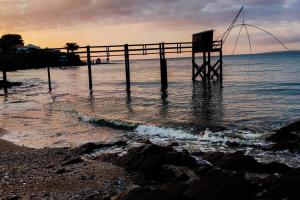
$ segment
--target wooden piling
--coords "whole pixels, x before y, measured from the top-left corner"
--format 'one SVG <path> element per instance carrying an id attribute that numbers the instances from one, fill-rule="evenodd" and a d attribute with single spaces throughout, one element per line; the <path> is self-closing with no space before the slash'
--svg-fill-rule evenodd
<path id="1" fill-rule="evenodd" d="M 212 69 L 210 68 L 212 68 L 211 63 L 211 52 L 208 52 L 207 65 L 207 71 L 208 75 L 207 78 L 209 83 L 211 79 L 211 73 Z"/>
<path id="2" fill-rule="evenodd" d="M 90 46 L 87 46 L 87 59 L 88 69 L 89 85 L 89 89 L 91 93 L 93 91 L 92 76 L 91 61 L 91 59 Z"/>
<path id="3" fill-rule="evenodd" d="M 193 81 L 197 80 L 195 78 L 196 69 L 195 68 L 195 54 L 193 51 L 192 56 L 192 81 Z"/>
<path id="4" fill-rule="evenodd" d="M 7 77 L 5 64 L 2 65 L 3 75 L 3 85 L 4 93 L 7 94 L 8 93 L 7 82 Z"/>
<path id="5" fill-rule="evenodd" d="M 207 76 L 206 64 L 207 64 L 206 56 L 206 52 L 203 52 L 203 62 L 204 66 L 203 73 L 203 81 L 206 82 Z"/>
<path id="6" fill-rule="evenodd" d="M 221 39 L 221 43 L 220 58 L 220 80 L 222 84 L 223 78 L 223 59 L 222 50 L 223 42 Z"/>
<path id="7" fill-rule="evenodd" d="M 164 43 L 160 43 L 159 45 L 160 55 L 160 61 L 161 77 L 161 84 L 162 90 L 163 90 L 167 89 L 168 85 L 167 68 L 167 62 L 165 56 L 165 48 Z"/>
<path id="8" fill-rule="evenodd" d="M 48 65 L 47 68 L 48 80 L 48 84 L 49 92 L 53 91 L 52 90 L 51 79 L 50 67 Z"/>
<path id="9" fill-rule="evenodd" d="M 127 92 L 130 92 L 131 83 L 130 82 L 130 70 L 129 55 L 129 51 L 128 44 L 125 44 L 124 47 L 124 53 L 125 63 L 126 79 L 126 88 Z"/>

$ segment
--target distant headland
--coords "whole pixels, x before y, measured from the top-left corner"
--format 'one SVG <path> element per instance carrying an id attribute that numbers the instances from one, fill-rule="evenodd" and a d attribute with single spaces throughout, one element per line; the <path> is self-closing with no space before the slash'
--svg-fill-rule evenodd
<path id="1" fill-rule="evenodd" d="M 15 34 L 4 34 L 0 39 L 0 59 L 1 61 L 0 70 L 2 70 L 4 64 L 7 71 L 21 70 L 26 69 L 34 69 L 47 67 L 68 66 L 79 66 L 85 64 L 85 63 L 81 61 L 80 56 L 76 55 L 72 52 L 79 46 L 75 43 L 67 43 L 66 46 L 67 52 L 62 52 L 57 49 L 43 49 L 35 45 L 31 44 L 24 45 L 24 42 L 21 35 Z"/>

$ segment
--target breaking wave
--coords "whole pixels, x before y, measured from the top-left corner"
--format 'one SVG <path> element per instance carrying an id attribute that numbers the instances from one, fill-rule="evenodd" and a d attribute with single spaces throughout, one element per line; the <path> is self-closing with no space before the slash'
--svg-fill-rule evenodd
<path id="1" fill-rule="evenodd" d="M 261 145 L 266 141 L 262 140 L 268 135 L 265 133 L 254 133 L 250 131 L 240 130 L 234 130 L 230 129 L 223 131 L 213 132 L 208 129 L 193 135 L 192 130 L 169 127 L 160 127 L 153 125 L 149 125 L 129 122 L 118 120 L 107 119 L 97 118 L 86 116 L 80 116 L 79 119 L 84 122 L 92 124 L 96 126 L 107 127 L 120 130 L 129 131 L 139 136 L 143 136 L 148 137 L 151 139 L 167 140 L 171 140 L 201 142 L 224 144 L 224 145 L 228 142 L 236 142 L 240 144 L 247 145 Z"/>
<path id="2" fill-rule="evenodd" d="M 118 129 L 127 131 L 131 131 L 135 130 L 138 126 L 138 124 L 131 123 L 117 120 L 112 120 L 96 118 L 85 116 L 81 116 L 78 118 L 84 122 L 90 123 L 97 126 L 103 126 L 115 129 Z"/>

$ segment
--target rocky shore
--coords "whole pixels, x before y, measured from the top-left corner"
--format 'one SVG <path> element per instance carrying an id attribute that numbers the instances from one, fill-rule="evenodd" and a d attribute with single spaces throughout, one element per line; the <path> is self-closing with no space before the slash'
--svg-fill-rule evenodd
<path id="1" fill-rule="evenodd" d="M 262 199 L 299 199 L 300 195 L 299 187 L 300 183 L 300 169 L 292 168 L 282 163 L 260 163 L 250 156 L 238 151 L 233 153 L 211 152 L 199 152 L 192 154 L 186 151 L 179 152 L 174 149 L 175 143 L 168 146 L 158 146 L 146 140 L 141 142 L 138 146 L 130 149 L 125 153 L 121 155 L 113 153 L 93 153 L 99 150 L 113 146 L 127 146 L 126 141 L 120 141 L 110 144 L 99 144 L 89 143 L 76 148 L 54 149 L 42 149 L 38 150 L 20 147 L 16 148 L 3 143 L 7 148 L 0 147 L 0 199 L 99 199 L 132 200 L 138 199 L 147 200 L 157 199 L 166 200 L 190 200 L 205 199 L 210 200 L 223 199 Z M 300 131 L 298 122 L 276 132 L 270 139 L 274 142 L 274 149 L 283 149 L 296 150 L 299 144 L 294 144 L 295 138 Z M 288 141 L 282 134 L 293 134 Z M 292 143 L 291 149 L 289 145 L 285 146 L 284 142 Z"/>
<path id="2" fill-rule="evenodd" d="M 20 86 L 23 84 L 20 82 L 11 82 L 7 81 L 6 84 L 7 88 L 10 88 L 16 86 Z M 0 80 L 0 89 L 4 88 L 5 84 L 6 83 L 2 80 Z"/>

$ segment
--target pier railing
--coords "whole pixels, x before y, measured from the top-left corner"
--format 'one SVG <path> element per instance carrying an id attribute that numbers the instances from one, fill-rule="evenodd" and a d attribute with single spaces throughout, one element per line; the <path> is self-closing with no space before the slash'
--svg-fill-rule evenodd
<path id="1" fill-rule="evenodd" d="M 161 82 L 161 87 L 162 91 L 166 90 L 168 86 L 168 78 L 166 54 L 174 54 L 191 53 L 192 57 L 193 69 L 192 80 L 195 81 L 199 76 L 203 82 L 213 80 L 215 76 L 218 80 L 222 80 L 222 41 L 212 41 L 212 34 L 211 36 L 209 49 L 204 49 L 207 45 L 203 41 L 206 42 L 206 38 L 198 37 L 202 42 L 197 41 L 189 42 L 159 43 L 137 44 L 114 45 L 96 46 L 83 46 L 71 49 L 66 47 L 62 48 L 52 48 L 46 50 L 53 51 L 57 51 L 70 53 L 81 56 L 79 57 L 86 62 L 88 71 L 89 89 L 91 94 L 93 91 L 93 84 L 92 67 L 93 63 L 100 64 L 100 62 L 94 62 L 98 59 L 105 58 L 109 63 L 109 58 L 114 57 L 122 57 L 125 63 L 126 87 L 127 92 L 130 92 L 131 87 L 130 72 L 130 60 L 131 56 L 138 57 L 136 56 L 159 55 L 160 62 Z M 212 65 L 210 57 L 212 52 L 218 52 L 220 57 L 216 63 Z M 52 91 L 51 78 L 51 66 L 47 66 L 48 83 L 49 91 Z M 201 66 L 196 63 L 196 58 L 195 54 L 200 52 L 203 53 L 203 62 Z M 7 83 L 5 67 L 3 67 L 3 78 L 5 83 Z M 5 93 L 7 93 L 7 89 L 6 84 L 4 84 L 5 89 Z M 200 33 L 195 35 L 201 36 L 204 33 Z"/>
<path id="2" fill-rule="evenodd" d="M 89 47 L 90 49 L 91 58 L 110 57 L 120 57 L 125 56 L 126 52 L 125 46 L 127 45 L 128 47 L 129 56 L 149 55 L 158 54 L 159 54 L 161 48 L 160 44 L 164 44 L 164 49 L 166 54 L 187 53 L 192 52 L 192 42 L 179 42 L 177 43 L 160 43 L 138 44 L 130 44 L 120 45 L 98 46 L 94 46 L 79 47 L 78 50 L 74 51 L 74 53 L 80 55 L 82 59 L 83 58 L 87 58 L 87 48 Z"/>
<path id="3" fill-rule="evenodd" d="M 161 79 L 162 89 L 166 89 L 168 84 L 167 73 L 167 67 L 166 54 L 171 54 L 192 53 L 192 42 L 181 42 L 167 43 L 161 42 L 163 43 L 134 44 L 117 45 L 95 46 L 81 46 L 71 52 L 75 54 L 79 55 L 81 59 L 85 60 L 88 66 L 89 88 L 90 92 L 94 91 L 93 90 L 92 71 L 93 60 L 100 58 L 107 58 L 107 60 L 112 57 L 123 57 L 125 63 L 126 83 L 126 90 L 130 92 L 130 56 L 138 56 L 155 55 L 159 55 L 161 72 Z M 48 75 L 49 90 L 52 91 L 51 82 L 51 78 L 50 67 L 47 67 Z M 53 48 L 49 50 L 69 51 L 67 48 Z"/>

